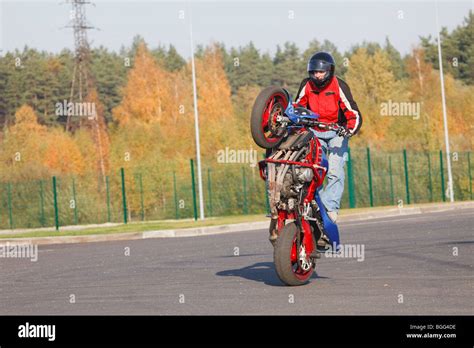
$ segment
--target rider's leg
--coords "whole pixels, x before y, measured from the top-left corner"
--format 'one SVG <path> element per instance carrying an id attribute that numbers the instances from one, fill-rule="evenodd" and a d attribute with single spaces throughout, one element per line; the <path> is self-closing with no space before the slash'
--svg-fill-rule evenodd
<path id="1" fill-rule="evenodd" d="M 345 174 L 344 170 L 345 162 L 347 159 L 348 139 L 339 136 L 335 136 L 328 140 L 328 159 L 329 167 L 327 175 L 327 183 L 324 189 L 320 194 L 321 199 L 327 210 L 330 218 L 335 222 L 340 206 L 340 202 L 343 194 Z"/>

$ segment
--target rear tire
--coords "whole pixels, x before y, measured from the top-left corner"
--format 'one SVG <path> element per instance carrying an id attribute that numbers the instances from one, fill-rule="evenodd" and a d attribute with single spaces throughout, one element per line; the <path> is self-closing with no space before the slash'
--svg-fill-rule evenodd
<path id="1" fill-rule="evenodd" d="M 276 272 L 280 280 L 285 284 L 291 286 L 297 286 L 306 284 L 309 280 L 314 270 L 313 266 L 307 271 L 299 274 L 295 272 L 295 267 L 300 270 L 296 260 L 296 265 L 291 260 L 291 253 L 298 229 L 295 223 L 290 223 L 285 226 L 280 233 L 275 245 L 274 252 L 274 260 Z"/>
<path id="2" fill-rule="evenodd" d="M 261 91 L 255 100 L 251 116 L 251 121 L 250 123 L 252 136 L 256 144 L 261 147 L 267 149 L 275 147 L 282 141 L 284 133 L 284 129 L 279 128 L 275 120 L 277 115 L 283 115 L 285 109 L 290 101 L 288 92 L 283 88 L 276 86 L 271 86 Z"/>

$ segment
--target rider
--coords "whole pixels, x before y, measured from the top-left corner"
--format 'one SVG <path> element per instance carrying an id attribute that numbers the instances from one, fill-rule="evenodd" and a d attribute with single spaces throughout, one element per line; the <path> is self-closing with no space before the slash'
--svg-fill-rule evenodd
<path id="1" fill-rule="evenodd" d="M 327 123 L 336 123 L 341 126 L 337 131 L 321 129 L 317 127 L 311 129 L 317 137 L 328 155 L 329 168 L 327 175 L 327 184 L 324 189 L 320 191 L 320 197 L 328 212 L 329 217 L 336 222 L 344 187 L 344 166 L 347 159 L 348 139 L 359 131 L 362 124 L 362 118 L 358 107 L 352 96 L 350 89 L 347 83 L 335 75 L 335 61 L 331 54 L 324 52 L 317 52 L 308 61 L 307 69 L 309 77 L 301 82 L 295 105 L 307 108 L 320 115 L 319 121 Z"/>

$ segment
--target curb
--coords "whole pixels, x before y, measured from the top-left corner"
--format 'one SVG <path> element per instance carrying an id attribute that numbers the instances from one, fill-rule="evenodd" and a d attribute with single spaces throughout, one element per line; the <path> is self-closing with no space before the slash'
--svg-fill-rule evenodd
<path id="1" fill-rule="evenodd" d="M 19 244 L 49 245 L 114 241 L 135 240 L 155 238 L 166 238 L 187 237 L 211 235 L 267 229 L 269 224 L 269 221 L 254 222 L 205 227 L 137 232 L 95 235 L 73 236 L 37 237 L 31 238 L 22 238 L 0 239 L 0 243 Z M 460 202 L 441 204 L 434 204 L 430 206 L 425 206 L 401 208 L 392 208 L 344 215 L 339 218 L 339 222 L 345 222 L 367 220 L 380 218 L 422 214 L 463 209 L 474 208 L 474 200 L 467 202 Z"/>

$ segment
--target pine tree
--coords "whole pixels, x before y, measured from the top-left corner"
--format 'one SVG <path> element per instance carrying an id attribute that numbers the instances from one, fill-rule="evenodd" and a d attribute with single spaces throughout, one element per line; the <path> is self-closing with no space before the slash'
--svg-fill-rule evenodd
<path id="1" fill-rule="evenodd" d="M 391 68 L 392 72 L 397 80 L 399 80 L 406 77 L 406 75 L 404 63 L 400 53 L 399 52 L 391 43 L 388 37 L 386 37 L 385 45 L 384 49 L 387 54 L 388 55 L 391 62 Z"/>
<path id="2" fill-rule="evenodd" d="M 443 27 L 440 32 L 444 71 L 447 72 L 469 84 L 474 84 L 474 12 L 470 11 L 463 24 L 459 26 L 450 33 L 448 32 L 447 28 Z M 437 41 L 430 36 L 421 38 L 421 44 L 426 52 L 426 59 L 437 69 L 439 69 Z"/>
<path id="3" fill-rule="evenodd" d="M 296 93 L 303 78 L 307 77 L 306 64 L 302 59 L 298 48 L 295 43 L 285 42 L 283 51 L 278 45 L 277 50 L 273 61 L 274 65 L 274 70 L 272 83 L 289 89 L 290 93 Z"/>
<path id="4" fill-rule="evenodd" d="M 130 68 L 126 66 L 126 62 L 124 58 L 112 52 L 109 52 L 105 47 L 100 47 L 91 51 L 91 70 L 94 81 L 99 97 L 103 104 L 104 108 L 104 116 L 107 121 L 111 121 L 112 117 L 112 109 L 120 103 L 121 99 L 120 90 L 124 85 L 126 81 L 126 74 Z"/>
<path id="5" fill-rule="evenodd" d="M 182 69 L 186 63 L 186 62 L 182 56 L 177 52 L 176 48 L 172 45 L 170 45 L 167 52 L 166 57 L 165 63 L 164 65 L 167 70 L 173 72 Z"/>

